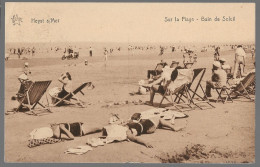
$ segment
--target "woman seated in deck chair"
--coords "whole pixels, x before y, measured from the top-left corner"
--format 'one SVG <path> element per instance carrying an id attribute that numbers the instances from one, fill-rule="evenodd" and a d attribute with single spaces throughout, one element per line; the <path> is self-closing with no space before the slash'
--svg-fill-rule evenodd
<path id="1" fill-rule="evenodd" d="M 58 80 L 63 84 L 62 88 L 57 87 L 53 88 L 49 91 L 49 93 L 52 98 L 52 103 L 55 104 L 58 100 L 57 98 L 61 99 L 65 97 L 67 95 L 72 91 L 72 78 L 69 72 L 66 72 L 65 74 L 64 72 Z M 58 105 L 60 105 L 64 104 L 64 102 L 62 102 Z M 68 100 L 70 99 L 66 99 L 64 100 Z"/>

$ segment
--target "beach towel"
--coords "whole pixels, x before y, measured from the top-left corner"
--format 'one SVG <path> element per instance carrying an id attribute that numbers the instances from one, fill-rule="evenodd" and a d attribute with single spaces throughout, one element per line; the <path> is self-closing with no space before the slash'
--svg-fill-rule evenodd
<path id="1" fill-rule="evenodd" d="M 133 114 L 131 118 L 133 120 L 139 121 L 139 119 L 147 119 L 152 120 L 158 118 L 158 119 L 161 118 L 165 120 L 170 120 L 173 125 L 176 118 L 187 118 L 188 116 L 188 115 L 181 112 L 170 110 L 162 108 L 153 108 L 155 109 L 150 109 L 142 112 Z"/>
<path id="2" fill-rule="evenodd" d="M 53 138 L 45 138 L 41 139 L 32 139 L 27 142 L 29 142 L 27 146 L 30 148 L 46 144 L 52 144 L 57 143 L 62 141 L 64 140 Z"/>
<path id="3" fill-rule="evenodd" d="M 104 146 L 105 142 L 106 144 L 106 139 L 97 138 L 93 137 L 95 138 L 91 138 L 89 139 L 88 137 L 86 144 L 87 144 L 93 147 L 102 146 Z"/>
<path id="4" fill-rule="evenodd" d="M 161 114 L 161 117 L 165 119 L 166 120 L 168 120 L 174 117 L 175 118 L 187 118 L 188 116 L 188 115 L 181 112 L 170 110 L 168 110 L 164 112 Z"/>
<path id="5" fill-rule="evenodd" d="M 141 113 L 141 118 L 144 119 L 148 119 L 159 115 L 163 112 L 167 110 L 168 109 L 162 108 L 155 108 L 147 110 L 139 113 Z"/>
<path id="6" fill-rule="evenodd" d="M 86 146 L 78 146 L 75 148 L 70 148 L 63 153 L 67 154 L 72 154 L 81 155 L 87 153 L 89 151 L 93 150 L 90 146 L 84 145 Z"/>

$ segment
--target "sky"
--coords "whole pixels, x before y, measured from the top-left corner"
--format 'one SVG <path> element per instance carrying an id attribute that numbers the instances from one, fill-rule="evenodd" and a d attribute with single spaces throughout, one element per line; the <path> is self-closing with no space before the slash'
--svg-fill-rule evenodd
<path id="1" fill-rule="evenodd" d="M 5 41 L 8 42 L 99 42 L 203 42 L 255 42 L 255 3 L 59 3 L 53 3 L 26 2 L 28 3 L 7 2 L 5 9 Z M 46 23 L 49 18 L 59 19 L 59 23 Z M 222 21 L 222 16 L 235 18 L 235 21 Z M 213 21 L 201 21 L 201 17 L 210 17 Z M 182 17 L 193 18 L 192 22 L 186 21 L 182 21 Z M 44 19 L 44 23 L 37 24 L 31 19 L 40 20 Z M 14 26 L 12 19 L 14 15 L 19 17 Z M 172 18 L 172 22 L 165 22 L 165 17 Z M 215 16 L 221 19 L 219 21 L 214 21 Z M 181 20 L 175 23 L 175 17 Z"/>

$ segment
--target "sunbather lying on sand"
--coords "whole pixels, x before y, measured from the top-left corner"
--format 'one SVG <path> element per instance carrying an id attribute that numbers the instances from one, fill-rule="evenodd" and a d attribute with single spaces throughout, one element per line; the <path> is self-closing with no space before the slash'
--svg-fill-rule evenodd
<path id="1" fill-rule="evenodd" d="M 154 133 L 157 128 L 161 128 L 163 129 L 165 128 L 174 131 L 178 131 L 182 129 L 171 124 L 170 122 L 158 117 L 153 117 L 155 118 L 146 119 L 142 119 L 138 122 L 132 122 L 127 124 L 128 128 L 129 128 L 126 133 L 129 140 L 137 143 L 145 145 L 147 147 L 152 148 L 152 145 L 139 137 L 141 134 L 149 134 Z"/>
<path id="2" fill-rule="evenodd" d="M 50 138 L 55 139 L 59 139 L 72 140 L 76 137 L 78 137 L 102 131 L 102 136 L 106 138 L 106 143 L 110 143 L 114 141 L 121 141 L 129 139 L 129 140 L 143 145 L 149 148 L 153 148 L 151 144 L 139 137 L 140 135 L 145 134 L 149 134 L 154 133 L 157 128 L 163 128 L 174 131 L 179 131 L 184 128 L 177 127 L 164 119 L 160 118 L 160 115 L 155 115 L 154 117 L 142 119 L 141 114 L 135 113 L 128 122 L 124 122 L 118 118 L 117 121 L 118 125 L 114 122 L 109 122 L 113 124 L 102 127 L 95 128 L 91 128 L 86 124 L 81 122 L 67 123 L 51 124 L 51 127 L 46 127 L 35 129 L 31 132 L 31 142 L 30 147 L 33 147 L 34 143 L 31 143 L 33 140 L 48 139 Z"/>
<path id="3" fill-rule="evenodd" d="M 154 118 L 136 120 L 137 118 L 132 117 L 130 121 L 124 122 L 118 121 L 122 123 L 120 124 L 112 124 L 104 127 L 99 130 L 103 129 L 102 130 L 102 134 L 106 137 L 108 143 L 115 141 L 122 141 L 128 139 L 133 142 L 135 142 L 143 145 L 149 148 L 152 148 L 153 146 L 145 140 L 139 137 L 140 135 L 145 134 L 149 134 L 154 133 L 157 128 L 167 129 L 170 130 L 175 131 L 179 131 L 183 129 L 184 128 L 176 127 L 177 126 L 171 124 L 170 122 L 163 119 L 158 116 L 152 117 Z M 89 131 L 86 133 L 93 133 L 97 132 L 98 128 L 95 128 L 94 131 Z"/>

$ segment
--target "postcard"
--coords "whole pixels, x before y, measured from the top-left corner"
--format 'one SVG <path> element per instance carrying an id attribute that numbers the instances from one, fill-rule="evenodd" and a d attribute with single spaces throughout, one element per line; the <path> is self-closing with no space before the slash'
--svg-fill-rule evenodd
<path id="1" fill-rule="evenodd" d="M 255 3 L 128 3 L 66 2 L 5 2 L 5 9 L 5 119 L 5 149 L 4 154 L 6 163 L 109 163 L 213 163 L 222 164 L 255 163 L 255 22 Z"/>

